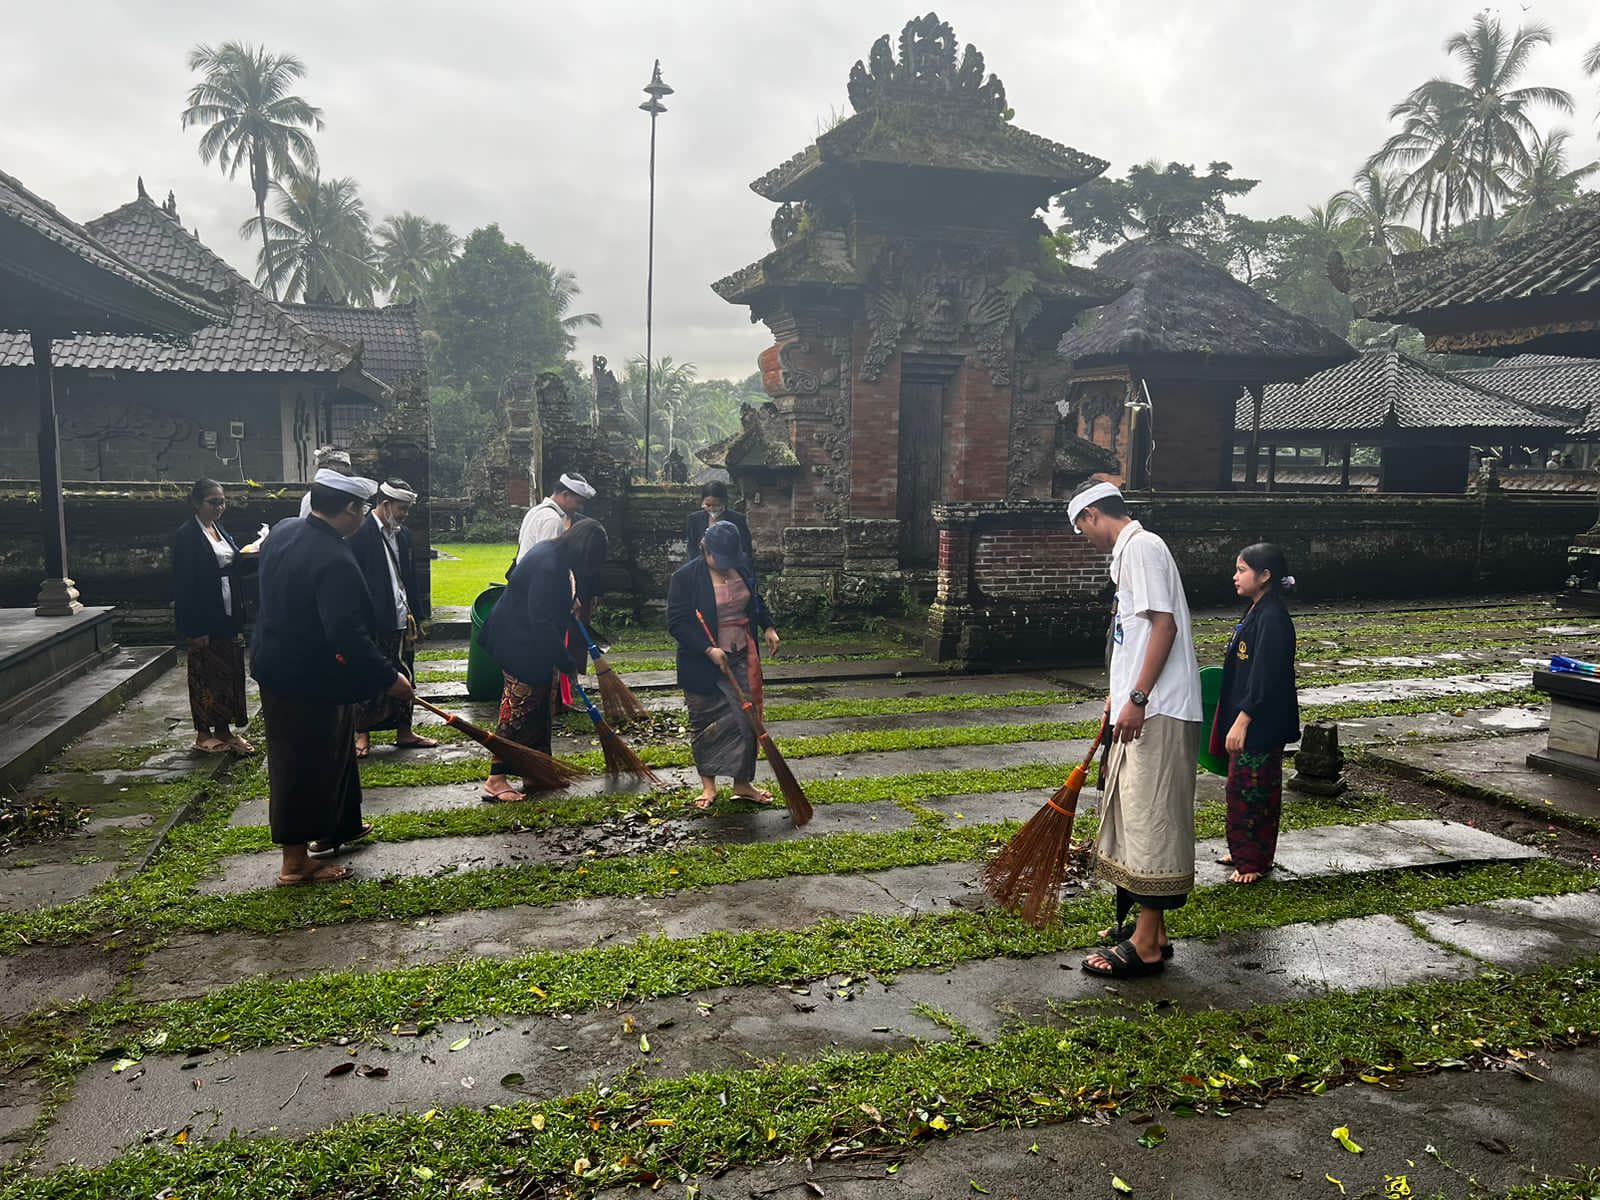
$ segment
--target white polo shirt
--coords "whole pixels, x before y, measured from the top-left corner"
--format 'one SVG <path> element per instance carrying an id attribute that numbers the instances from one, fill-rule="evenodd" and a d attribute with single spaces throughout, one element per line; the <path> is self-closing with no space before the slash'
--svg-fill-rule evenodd
<path id="1" fill-rule="evenodd" d="M 1111 552 L 1110 575 L 1116 587 L 1116 611 L 1113 617 L 1113 645 L 1109 675 L 1113 720 L 1138 683 L 1150 637 L 1152 612 L 1172 613 L 1177 629 L 1175 641 L 1160 676 L 1150 692 L 1145 717 L 1166 716 L 1195 723 L 1202 720 L 1201 691 L 1189 609 L 1176 563 L 1164 541 L 1132 520 L 1120 533 Z"/>

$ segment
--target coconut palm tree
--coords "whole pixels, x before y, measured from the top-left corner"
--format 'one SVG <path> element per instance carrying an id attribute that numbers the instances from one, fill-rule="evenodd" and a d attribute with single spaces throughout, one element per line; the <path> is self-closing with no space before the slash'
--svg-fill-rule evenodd
<path id="1" fill-rule="evenodd" d="M 418 300 L 436 273 L 454 259 L 460 247 L 460 239 L 445 225 L 406 211 L 385 219 L 376 232 L 377 267 L 382 284 L 388 290 L 390 303 L 409 303 Z"/>
<path id="2" fill-rule="evenodd" d="M 575 273 L 564 268 L 553 272 L 551 279 L 551 294 L 557 316 L 569 334 L 575 334 L 578 329 L 586 327 L 600 328 L 602 324 L 601 316 L 591 312 L 569 314 L 568 310 L 574 300 L 581 292 Z"/>
<path id="3" fill-rule="evenodd" d="M 1582 182 L 1600 172 L 1600 161 L 1593 161 L 1574 167 L 1569 165 L 1566 147 L 1570 134 L 1566 129 L 1556 129 L 1544 136 L 1535 134 L 1529 147 L 1529 165 L 1524 169 L 1511 171 L 1512 195 L 1515 209 L 1502 232 L 1515 236 L 1538 224 L 1576 199 Z"/>
<path id="4" fill-rule="evenodd" d="M 1387 254 L 1421 248 L 1424 239 L 1418 230 L 1404 223 L 1415 202 L 1415 194 L 1409 193 L 1399 172 L 1386 172 L 1369 165 L 1352 177 L 1356 187 L 1339 192 L 1328 205 L 1360 228 L 1359 245 L 1373 247 Z M 1325 209 L 1324 220 L 1329 219 Z"/>
<path id="5" fill-rule="evenodd" d="M 317 171 L 318 157 L 308 129 L 322 130 L 322 111 L 288 90 L 307 71 L 299 58 L 291 54 L 271 54 L 263 47 L 230 41 L 218 47 L 198 43 L 187 56 L 189 69 L 203 73 L 201 80 L 191 88 L 181 119 L 183 129 L 195 124 L 207 127 L 198 144 L 203 163 L 217 159 L 225 176 L 233 178 L 241 166 L 247 166 L 263 240 L 263 251 L 271 258 L 265 242 L 267 223 L 265 205 L 271 183 L 293 174 Z"/>
<path id="6" fill-rule="evenodd" d="M 1422 98 L 1458 118 L 1475 194 L 1481 239 L 1491 237 L 1495 202 L 1506 198 L 1511 188 L 1502 170 L 1504 166 L 1525 172 L 1529 164 L 1529 141 L 1537 132 L 1529 113 L 1537 105 L 1547 105 L 1567 114 L 1573 111 L 1571 95 L 1562 89 L 1540 86 L 1514 88 L 1535 49 L 1553 40 L 1549 27 L 1539 24 L 1522 27 L 1508 35 L 1498 18 L 1483 12 L 1474 17 L 1470 28 L 1449 38 L 1444 47 L 1463 67 L 1462 82 L 1436 78 L 1417 89 Z"/>
<path id="7" fill-rule="evenodd" d="M 251 218 L 239 231 L 244 238 L 260 232 L 264 241 L 258 264 L 258 280 L 268 283 L 286 299 L 372 305 L 380 278 L 367 215 L 353 179 L 346 177 L 324 180 L 314 176 L 297 176 L 285 184 L 272 183 L 277 217 Z"/>
<path id="8" fill-rule="evenodd" d="M 1583 59 L 1583 67 L 1588 75 L 1600 75 L 1600 41 L 1590 48 Z"/>
<path id="9" fill-rule="evenodd" d="M 1420 205 L 1419 223 L 1431 242 L 1439 240 L 1441 219 L 1445 236 L 1449 235 L 1454 215 L 1469 213 L 1471 189 L 1463 148 L 1464 114 L 1441 106 L 1426 84 L 1390 110 L 1390 120 L 1401 119 L 1403 124 L 1369 160 L 1368 165 L 1380 169 L 1395 167 L 1407 169 L 1406 190 Z"/>

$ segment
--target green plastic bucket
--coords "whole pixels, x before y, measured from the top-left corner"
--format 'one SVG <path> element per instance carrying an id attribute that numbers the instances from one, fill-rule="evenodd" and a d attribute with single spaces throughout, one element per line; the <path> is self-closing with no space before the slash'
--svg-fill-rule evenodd
<path id="1" fill-rule="evenodd" d="M 467 674 L 467 694 L 472 700 L 485 701 L 499 699 L 503 689 L 503 675 L 500 666 L 481 643 L 482 629 L 490 613 L 505 590 L 505 584 L 493 584 L 478 596 L 471 607 L 471 622 Z"/>
<path id="2" fill-rule="evenodd" d="M 1198 758 L 1200 767 L 1210 773 L 1226 777 L 1228 773 L 1228 755 L 1213 755 L 1209 749 L 1211 733 L 1221 696 L 1223 673 L 1222 667 L 1208 666 L 1200 670 L 1202 708 L 1201 743 Z"/>

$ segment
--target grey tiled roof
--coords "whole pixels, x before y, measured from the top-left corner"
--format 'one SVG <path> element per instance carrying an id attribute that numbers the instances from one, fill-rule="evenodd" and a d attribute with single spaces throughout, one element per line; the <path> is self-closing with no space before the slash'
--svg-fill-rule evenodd
<path id="1" fill-rule="evenodd" d="M 1358 314 L 1376 319 L 1412 322 L 1421 313 L 1464 306 L 1600 294 L 1600 193 L 1590 193 L 1523 236 L 1483 245 L 1458 243 L 1397 256 L 1381 268 L 1352 273 Z"/>
<path id="2" fill-rule="evenodd" d="M 0 171 L 0 274 L 14 281 L 0 300 L 0 327 L 22 332 L 35 328 L 29 317 L 40 316 L 23 297 L 49 296 L 55 320 L 72 319 L 69 329 L 49 329 L 51 335 L 76 331 L 140 333 L 151 336 L 184 336 L 220 316 L 199 298 L 165 283 L 100 241 L 11 176 Z"/>
<path id="3" fill-rule="evenodd" d="M 1507 394 L 1522 402 L 1548 411 L 1567 420 L 1574 433 L 1585 436 L 1600 435 L 1600 359 L 1528 354 L 1506 359 L 1495 366 L 1456 372 L 1460 377 Z"/>
<path id="4" fill-rule="evenodd" d="M 1504 394 L 1436 369 L 1395 350 L 1366 351 L 1356 360 L 1321 372 L 1298 384 L 1268 384 L 1263 392 L 1262 433 L 1306 432 L 1328 435 L 1355 435 L 1354 440 L 1380 441 L 1385 433 L 1404 431 L 1536 431 L 1542 433 L 1564 430 L 1568 422 L 1533 409 Z M 1252 407 L 1248 391 L 1241 393 L 1236 413 L 1236 428 L 1248 432 L 1252 424 Z"/>
<path id="5" fill-rule="evenodd" d="M 270 300 L 143 193 L 137 199 L 87 224 L 88 231 L 100 242 L 154 276 L 206 294 L 231 314 L 226 323 L 205 327 L 186 344 L 165 344 L 131 336 L 85 336 L 57 342 L 53 351 L 56 367 L 170 372 L 337 373 L 359 363 L 351 347 L 323 336 Z M 0 367 L 32 365 L 31 349 L 25 336 L 0 334 Z"/>
<path id="6" fill-rule="evenodd" d="M 320 334 L 352 347 L 360 345 L 363 368 L 382 382 L 393 385 L 405 376 L 419 374 L 427 370 L 427 358 L 418 311 L 415 304 L 400 304 L 370 309 L 331 304 L 282 304 L 282 308 Z"/>

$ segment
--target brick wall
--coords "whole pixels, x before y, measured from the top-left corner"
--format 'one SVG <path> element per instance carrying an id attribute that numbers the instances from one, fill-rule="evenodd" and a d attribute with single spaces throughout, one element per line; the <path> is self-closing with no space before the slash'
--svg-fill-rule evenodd
<path id="1" fill-rule="evenodd" d="M 892 357 L 878 380 L 870 383 L 861 380 L 859 356 L 851 365 L 854 372 L 850 423 L 853 433 L 851 451 L 852 474 L 850 512 L 854 517 L 897 518 L 897 492 L 899 457 L 900 357 Z"/>
<path id="2" fill-rule="evenodd" d="M 1567 547 L 1595 521 L 1595 496 L 1491 493 L 1466 498 L 1373 495 L 1271 496 L 1224 493 L 1169 495 L 1129 501 L 1136 517 L 1168 543 L 1180 568 L 1191 607 L 1234 605 L 1232 566 L 1238 549 L 1257 540 L 1283 544 L 1303 599 L 1404 599 L 1503 591 L 1558 591 L 1567 576 Z M 1064 500 L 1013 503 L 958 503 L 935 506 L 940 529 L 939 581 L 924 646 L 931 656 L 976 666 L 1022 662 L 1098 662 L 1103 652 L 1109 586 L 1105 560 L 1069 529 Z"/>

